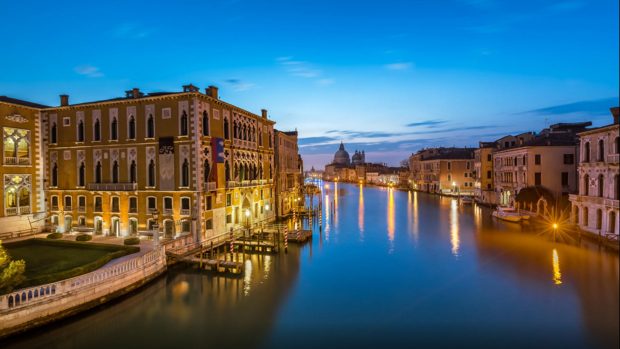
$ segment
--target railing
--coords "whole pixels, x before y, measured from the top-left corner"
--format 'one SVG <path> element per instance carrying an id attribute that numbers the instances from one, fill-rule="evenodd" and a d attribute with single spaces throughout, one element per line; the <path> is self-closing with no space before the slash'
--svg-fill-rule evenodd
<path id="1" fill-rule="evenodd" d="M 618 164 L 619 162 L 619 160 L 620 154 L 608 154 L 607 157 L 607 163 L 614 164 Z"/>
<path id="2" fill-rule="evenodd" d="M 217 188 L 217 183 L 215 182 L 205 182 L 204 185 L 204 191 L 215 191 Z"/>
<path id="3" fill-rule="evenodd" d="M 72 211 L 72 206 L 70 205 L 66 205 L 62 208 L 64 208 L 64 211 Z"/>
<path id="4" fill-rule="evenodd" d="M 78 212 L 86 212 L 86 207 L 84 206 L 78 206 Z"/>
<path id="5" fill-rule="evenodd" d="M 605 199 L 604 201 L 604 205 L 612 208 L 616 209 L 620 208 L 620 200 L 609 199 Z"/>
<path id="6" fill-rule="evenodd" d="M 19 207 L 7 207 L 5 210 L 7 216 L 15 216 L 19 215 Z"/>
<path id="7" fill-rule="evenodd" d="M 189 209 L 181 209 L 180 212 L 181 215 L 185 216 L 189 216 L 191 214 L 191 210 Z"/>
<path id="8" fill-rule="evenodd" d="M 169 208 L 171 209 L 166 208 L 164 209 L 163 210 L 163 215 L 172 215 L 173 213 L 173 209 Z"/>
<path id="9" fill-rule="evenodd" d="M 137 190 L 137 183 L 87 183 L 87 190 L 96 191 L 133 191 Z"/>
<path id="10" fill-rule="evenodd" d="M 0 314 L 7 311 L 25 307 L 40 303 L 48 302 L 53 299 L 58 299 L 75 294 L 80 294 L 81 291 L 87 288 L 94 287 L 111 283 L 113 279 L 118 279 L 122 278 L 127 274 L 138 270 L 142 270 L 151 266 L 165 262 L 164 256 L 161 249 L 156 249 L 138 257 L 76 277 L 34 287 L 19 290 L 0 297 Z"/>
<path id="11" fill-rule="evenodd" d="M 5 157 L 4 160 L 4 164 L 7 165 L 30 165 L 31 163 L 30 158 L 18 157 Z"/>

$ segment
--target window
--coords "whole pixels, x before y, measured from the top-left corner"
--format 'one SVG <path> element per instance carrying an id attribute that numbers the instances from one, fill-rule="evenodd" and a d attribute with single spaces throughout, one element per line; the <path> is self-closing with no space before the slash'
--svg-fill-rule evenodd
<path id="1" fill-rule="evenodd" d="M 471 164 L 469 161 L 467 162 L 466 163 L 466 169 L 469 170 L 470 170 Z"/>
<path id="2" fill-rule="evenodd" d="M 94 211 L 97 212 L 102 212 L 102 197 L 98 196 L 97 196 L 95 197 L 94 198 Z"/>
<path id="3" fill-rule="evenodd" d="M 153 160 L 151 160 L 148 167 L 148 186 L 150 187 L 154 187 L 155 185 L 155 165 Z"/>
<path id="4" fill-rule="evenodd" d="M 164 213 L 165 214 L 172 214 L 173 212 L 173 198 L 171 197 L 164 197 L 163 205 Z"/>
<path id="5" fill-rule="evenodd" d="M 52 168 L 51 179 L 51 186 L 56 187 L 58 186 L 58 167 L 56 163 L 55 162 Z"/>
<path id="6" fill-rule="evenodd" d="M 180 135 L 183 136 L 187 136 L 188 134 L 188 120 L 187 113 L 184 111 L 183 110 L 180 120 Z"/>
<path id="7" fill-rule="evenodd" d="M 602 228 L 602 210 L 600 209 L 597 210 L 596 223 L 596 229 L 600 229 L 599 230 Z"/>
<path id="8" fill-rule="evenodd" d="M 130 197 L 129 200 L 129 213 L 137 213 L 138 207 L 138 198 L 136 197 Z"/>
<path id="9" fill-rule="evenodd" d="M 205 182 L 209 182 L 210 176 L 210 165 L 208 160 L 205 160 L 204 163 L 204 180 Z"/>
<path id="10" fill-rule="evenodd" d="M 616 154 L 620 154 L 620 137 L 616 137 L 615 140 L 615 152 Z"/>
<path id="11" fill-rule="evenodd" d="M 488 162 L 492 161 L 492 154 L 488 154 L 487 156 L 487 160 Z"/>
<path id="12" fill-rule="evenodd" d="M 95 168 L 95 183 L 102 183 L 102 166 L 100 161 L 98 161 Z"/>
<path id="13" fill-rule="evenodd" d="M 186 219 L 181 221 L 181 232 L 184 233 L 190 233 L 191 231 L 191 221 Z"/>
<path id="14" fill-rule="evenodd" d="M 111 211 L 115 213 L 121 212 L 120 211 L 120 198 L 115 196 L 116 197 L 112 197 L 111 202 Z"/>
<path id="15" fill-rule="evenodd" d="M 135 160 L 132 160 L 132 162 L 130 165 L 130 182 L 132 183 L 136 183 L 137 181 L 137 166 Z"/>
<path id="16" fill-rule="evenodd" d="M 213 229 L 213 224 L 212 219 L 208 219 L 207 221 L 206 219 L 205 225 L 205 229 L 210 230 L 208 229 Z"/>
<path id="17" fill-rule="evenodd" d="M 574 164 L 574 154 L 564 154 L 564 164 Z"/>
<path id="18" fill-rule="evenodd" d="M 53 210 L 55 211 L 59 209 L 59 201 L 58 196 L 51 196 L 51 210 Z"/>
<path id="19" fill-rule="evenodd" d="M 93 137 L 94 141 L 100 141 L 101 139 L 101 129 L 100 120 L 98 119 L 96 119 L 94 125 L 93 133 Z"/>
<path id="20" fill-rule="evenodd" d="M 64 199 L 64 210 L 69 211 L 73 210 L 72 209 L 72 197 L 70 196 L 65 196 Z"/>
<path id="21" fill-rule="evenodd" d="M 232 216 L 229 214 L 227 214 L 226 217 L 226 223 L 228 224 L 232 223 Z"/>
<path id="22" fill-rule="evenodd" d="M 157 208 L 156 198 L 154 197 L 148 197 L 147 200 L 147 208 L 149 212 L 150 213 L 154 212 Z"/>
<path id="23" fill-rule="evenodd" d="M 541 165 L 541 155 L 539 154 L 535 154 L 535 165 Z"/>
<path id="24" fill-rule="evenodd" d="M 599 197 L 603 197 L 604 191 L 604 175 L 602 174 L 601 173 L 598 177 L 598 184 L 597 182 L 598 190 L 598 195 Z"/>
<path id="25" fill-rule="evenodd" d="M 148 117 L 147 120 L 147 127 L 146 138 L 153 138 L 155 137 L 154 132 L 155 134 L 154 125 L 154 119 L 151 113 Z"/>
<path id="26" fill-rule="evenodd" d="M 78 178 L 78 186 L 80 187 L 84 187 L 85 185 L 85 166 L 84 162 L 81 162 L 79 169 Z"/>
<path id="27" fill-rule="evenodd" d="M 232 198 L 231 194 L 227 194 L 226 199 L 226 204 L 227 206 L 231 206 L 232 204 Z"/>
<path id="28" fill-rule="evenodd" d="M 63 120 L 63 127 L 66 127 L 71 125 L 71 121 L 70 117 L 64 117 Z"/>
<path id="29" fill-rule="evenodd" d="M 448 162 L 447 165 L 447 169 L 450 170 L 451 170 L 451 162 Z"/>
<path id="30" fill-rule="evenodd" d="M 542 184 L 541 174 L 540 172 L 536 172 L 535 175 L 535 185 L 538 186 L 542 185 L 541 182 Z"/>
<path id="31" fill-rule="evenodd" d="M 114 161 L 112 169 L 112 182 L 114 183 L 118 183 L 119 181 L 119 168 L 118 161 Z"/>
<path id="32" fill-rule="evenodd" d="M 57 126 L 55 122 L 53 122 L 50 129 L 50 143 L 52 144 L 56 144 L 57 142 Z"/>
<path id="33" fill-rule="evenodd" d="M 225 163 L 225 178 L 227 182 L 230 181 L 230 166 L 228 160 L 226 160 Z"/>
<path id="34" fill-rule="evenodd" d="M 206 209 L 208 210 L 212 210 L 212 197 L 210 196 L 209 195 L 206 199 Z"/>
<path id="35" fill-rule="evenodd" d="M 136 134 L 135 119 L 133 115 L 130 115 L 129 121 L 128 124 L 128 139 L 132 139 L 132 140 L 136 139 Z"/>
<path id="36" fill-rule="evenodd" d="M 491 171 L 487 171 L 487 179 L 491 179 L 492 177 L 492 172 Z"/>
<path id="37" fill-rule="evenodd" d="M 583 178 L 583 194 L 586 196 L 590 195 L 589 194 L 589 177 L 586 173 Z"/>
<path id="38" fill-rule="evenodd" d="M 598 143 L 598 161 L 603 163 L 605 154 L 604 153 L 604 141 L 602 138 Z"/>
<path id="39" fill-rule="evenodd" d="M 83 120 L 79 120 L 77 130 L 77 141 L 80 142 L 84 142 L 84 124 Z"/>
<path id="40" fill-rule="evenodd" d="M 202 132 L 203 136 L 208 136 L 209 134 L 209 120 L 207 111 L 203 111 L 202 120 Z"/>
<path id="41" fill-rule="evenodd" d="M 182 197 L 181 200 L 181 210 L 184 211 L 189 211 L 190 209 L 190 198 L 188 197 Z"/>
<path id="42" fill-rule="evenodd" d="M 4 127 L 3 132 L 4 158 L 4 164 L 9 165 L 30 165 L 30 132 L 29 130 Z"/>
<path id="43" fill-rule="evenodd" d="M 568 172 L 562 172 L 561 175 L 561 182 L 562 186 L 568 186 L 569 184 L 569 176 Z"/>
<path id="44" fill-rule="evenodd" d="M 110 129 L 110 139 L 113 140 L 118 140 L 118 122 L 116 117 L 114 117 L 111 122 Z"/>
<path id="45" fill-rule="evenodd" d="M 184 187 L 189 187 L 189 164 L 187 159 L 184 159 L 184 161 L 182 165 L 182 175 L 181 186 Z"/>
<path id="46" fill-rule="evenodd" d="M 224 138 L 226 139 L 230 139 L 229 123 L 227 118 L 225 118 L 224 121 Z"/>
<path id="47" fill-rule="evenodd" d="M 590 162 L 590 143 L 588 142 L 586 142 L 584 146 L 583 161 L 584 162 Z"/>

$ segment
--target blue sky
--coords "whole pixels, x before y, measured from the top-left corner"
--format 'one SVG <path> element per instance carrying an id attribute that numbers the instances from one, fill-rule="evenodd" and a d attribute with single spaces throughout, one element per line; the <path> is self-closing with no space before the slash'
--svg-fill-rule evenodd
<path id="1" fill-rule="evenodd" d="M 162 2 L 122 1 L 91 2 L 87 1 L 23 2 L 0 0 L 2 47 L 0 58 L 0 94 L 57 106 L 59 93 L 70 93 L 72 103 L 121 96 L 125 90 L 136 86 L 147 92 L 177 90 L 189 82 L 199 86 L 218 85 L 222 99 L 258 113 L 261 108 L 267 108 L 281 130 L 299 129 L 301 150 L 307 166 L 320 166 L 329 161 L 339 142 L 344 140 L 347 150 L 366 149 L 367 160 L 395 164 L 419 148 L 429 146 L 475 146 L 479 140 L 493 140 L 504 134 L 539 130 L 547 124 L 562 121 L 592 120 L 596 126 L 610 122 L 609 106 L 618 105 L 619 47 L 618 0 L 581 1 L 577 0 L 504 1 L 492 0 L 401 1 L 251 1 L 239 0 Z"/>

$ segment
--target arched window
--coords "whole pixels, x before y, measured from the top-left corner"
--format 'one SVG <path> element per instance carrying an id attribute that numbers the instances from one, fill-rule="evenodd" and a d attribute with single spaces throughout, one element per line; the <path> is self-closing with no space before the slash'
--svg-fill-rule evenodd
<path id="1" fill-rule="evenodd" d="M 202 120 L 202 132 L 203 136 L 208 136 L 209 134 L 209 120 L 207 111 L 203 111 Z"/>
<path id="2" fill-rule="evenodd" d="M 588 227 L 589 225 L 589 211 L 588 207 L 584 207 L 583 210 L 583 218 L 582 223 L 583 221 L 583 226 Z"/>
<path id="3" fill-rule="evenodd" d="M 81 162 L 79 169 L 78 184 L 78 186 L 82 187 L 85 186 L 85 166 L 84 162 Z"/>
<path id="4" fill-rule="evenodd" d="M 57 126 L 55 122 L 53 122 L 50 131 L 50 140 L 51 144 L 56 144 L 57 142 Z"/>
<path id="5" fill-rule="evenodd" d="M 183 111 L 183 112 L 180 119 L 180 135 L 184 136 L 188 135 L 188 119 L 187 115 L 185 111 Z"/>
<path id="6" fill-rule="evenodd" d="M 604 175 L 602 174 L 601 173 L 598 177 L 598 184 L 597 182 L 598 188 L 598 195 L 599 197 L 603 197 L 604 191 Z"/>
<path id="7" fill-rule="evenodd" d="M 208 160 L 205 160 L 204 163 L 204 180 L 205 182 L 209 182 L 210 176 L 210 165 Z"/>
<path id="8" fill-rule="evenodd" d="M 225 161 L 225 177 L 226 181 L 230 181 L 230 166 L 228 161 L 229 160 Z"/>
<path id="9" fill-rule="evenodd" d="M 617 175 L 617 173 L 614 177 L 614 199 L 618 200 L 620 197 L 620 175 Z"/>
<path id="10" fill-rule="evenodd" d="M 585 196 L 588 196 L 589 194 L 589 177 L 586 173 L 583 178 L 583 184 L 584 190 L 583 192 Z"/>
<path id="11" fill-rule="evenodd" d="M 154 138 L 154 131 L 155 133 L 154 126 L 154 119 L 151 113 L 148 117 L 147 120 L 147 138 Z"/>
<path id="12" fill-rule="evenodd" d="M 227 118 L 225 118 L 224 121 L 224 137 L 225 139 L 229 139 L 230 138 L 229 129 L 229 123 Z"/>
<path id="13" fill-rule="evenodd" d="M 117 161 L 114 161 L 112 169 L 112 182 L 114 183 L 118 183 L 119 181 L 119 166 Z"/>
<path id="14" fill-rule="evenodd" d="M 102 168 L 101 163 L 99 160 L 96 165 L 95 172 L 95 183 L 102 183 Z"/>
<path id="15" fill-rule="evenodd" d="M 597 209 L 596 216 L 596 229 L 599 229 L 599 231 L 602 227 L 602 211 L 601 209 Z"/>
<path id="16" fill-rule="evenodd" d="M 93 139 L 96 141 L 100 141 L 101 139 L 101 129 L 100 120 L 98 119 L 96 119 L 94 125 L 94 130 Z"/>
<path id="17" fill-rule="evenodd" d="M 137 168 L 135 160 L 132 160 L 132 162 L 130 166 L 130 182 L 132 183 L 136 183 L 137 181 Z"/>
<path id="18" fill-rule="evenodd" d="M 603 163 L 605 155 L 604 152 L 604 140 L 600 139 L 598 143 L 598 161 Z"/>
<path id="19" fill-rule="evenodd" d="M 620 154 L 620 137 L 616 137 L 615 140 L 615 154 Z"/>
<path id="20" fill-rule="evenodd" d="M 189 164 L 187 159 L 185 159 L 182 165 L 182 181 L 181 186 L 184 187 L 189 187 Z"/>
<path id="21" fill-rule="evenodd" d="M 151 160 L 148 167 L 148 184 L 150 187 L 154 187 L 155 185 L 155 164 L 153 160 Z"/>
<path id="22" fill-rule="evenodd" d="M 590 162 L 590 143 L 588 142 L 586 142 L 584 146 L 583 162 Z"/>
<path id="23" fill-rule="evenodd" d="M 110 139 L 113 140 L 118 140 L 118 122 L 116 118 L 113 118 L 111 122 Z"/>
<path id="24" fill-rule="evenodd" d="M 128 127 L 128 139 L 136 139 L 136 134 L 135 119 L 133 115 L 130 115 L 130 117 Z"/>
<path id="25" fill-rule="evenodd" d="M 236 121 L 233 121 L 233 136 L 236 140 L 237 139 L 239 138 L 238 133 L 238 125 Z"/>
<path id="26" fill-rule="evenodd" d="M 78 125 L 78 142 L 83 142 L 84 140 L 84 124 L 83 120 L 79 120 Z"/>
<path id="27" fill-rule="evenodd" d="M 51 178 L 52 186 L 57 187 L 58 185 L 58 167 L 56 163 L 54 163 L 52 170 L 52 174 Z"/>

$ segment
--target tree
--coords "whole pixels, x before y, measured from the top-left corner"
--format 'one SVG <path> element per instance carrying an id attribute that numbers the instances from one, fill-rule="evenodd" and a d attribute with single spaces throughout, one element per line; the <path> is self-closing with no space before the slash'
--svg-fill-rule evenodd
<path id="1" fill-rule="evenodd" d="M 3 247 L 0 240 L 0 294 L 11 292 L 16 286 L 23 282 L 25 278 L 24 275 L 26 264 L 24 260 L 13 260 Z"/>

